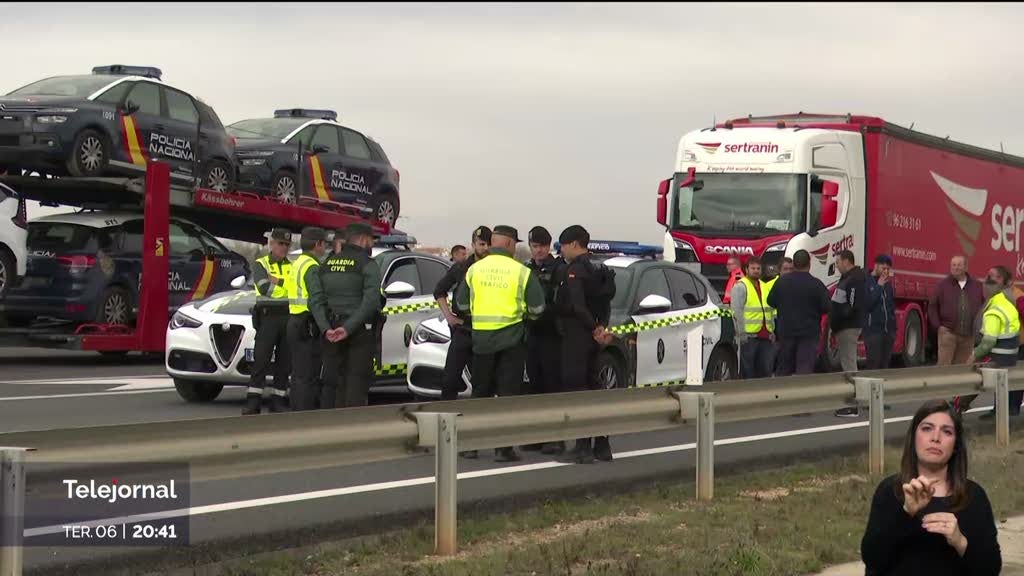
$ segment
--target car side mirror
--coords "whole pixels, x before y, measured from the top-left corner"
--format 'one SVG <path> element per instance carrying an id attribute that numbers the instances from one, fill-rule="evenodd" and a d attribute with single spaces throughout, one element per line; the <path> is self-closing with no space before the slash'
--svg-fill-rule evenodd
<path id="1" fill-rule="evenodd" d="M 246 276 L 242 275 L 244 276 L 239 276 L 235 278 L 230 282 L 230 286 L 236 289 L 240 289 L 244 287 L 246 283 Z"/>
<path id="2" fill-rule="evenodd" d="M 210 246 L 204 246 L 204 252 L 205 258 L 211 260 L 215 258 L 217 254 L 215 249 Z"/>
<path id="3" fill-rule="evenodd" d="M 400 281 L 396 281 L 386 287 L 384 291 L 385 295 L 390 298 L 403 299 L 409 298 L 415 295 L 415 288 L 410 284 Z"/>
<path id="4" fill-rule="evenodd" d="M 136 104 L 129 100 L 130 101 L 126 101 L 122 107 L 122 111 L 124 115 L 129 116 L 133 115 L 141 108 Z"/>
<path id="5" fill-rule="evenodd" d="M 314 145 L 311 150 L 313 155 L 315 155 L 329 152 L 329 147 L 322 145 Z"/>
<path id="6" fill-rule="evenodd" d="M 661 313 L 669 311 L 672 305 L 671 301 L 664 297 L 656 294 L 650 294 L 643 299 L 639 305 L 639 311 L 646 314 Z"/>

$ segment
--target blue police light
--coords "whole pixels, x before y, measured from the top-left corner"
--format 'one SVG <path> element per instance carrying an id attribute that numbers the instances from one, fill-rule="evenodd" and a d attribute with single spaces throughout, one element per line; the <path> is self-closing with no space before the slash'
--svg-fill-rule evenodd
<path id="1" fill-rule="evenodd" d="M 408 235 L 401 234 L 399 235 L 386 235 L 382 236 L 375 241 L 375 244 L 382 246 L 410 246 L 418 243 L 416 238 Z"/>
<path id="2" fill-rule="evenodd" d="M 646 257 L 654 257 L 663 253 L 663 247 L 652 245 L 644 245 L 637 242 L 591 240 L 588 245 L 588 249 L 591 253 L 598 254 L 619 254 L 627 256 Z M 560 244 L 556 242 L 553 247 L 557 253 L 560 249 Z"/>
<path id="3" fill-rule="evenodd" d="M 279 109 L 274 111 L 274 118 L 291 118 L 293 117 L 331 120 L 333 121 L 337 120 L 337 112 L 332 110 L 320 109 L 306 109 L 296 108 L 294 109 Z"/>
<path id="4" fill-rule="evenodd" d="M 91 73 L 99 75 L 119 75 L 138 76 L 157 79 L 161 79 L 162 75 L 162 71 L 158 68 L 154 67 L 135 66 L 116 64 L 115 65 L 99 66 L 93 68 Z"/>

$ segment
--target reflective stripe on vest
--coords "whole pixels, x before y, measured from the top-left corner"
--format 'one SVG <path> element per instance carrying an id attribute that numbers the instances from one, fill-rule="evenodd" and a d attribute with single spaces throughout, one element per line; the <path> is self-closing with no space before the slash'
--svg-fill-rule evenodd
<path id="1" fill-rule="evenodd" d="M 298 257 L 293 265 L 294 274 L 291 281 L 288 286 L 289 307 L 290 313 L 294 315 L 301 314 L 308 312 L 308 289 L 305 282 L 305 275 L 309 268 L 313 266 L 319 266 L 319 262 L 314 258 L 306 254 L 303 254 Z"/>
<path id="2" fill-rule="evenodd" d="M 498 254 L 493 254 L 481 260 L 469 268 L 465 280 L 470 290 L 470 306 L 473 330 L 494 331 L 522 322 L 526 311 L 525 298 L 525 288 L 530 273 L 530 269 L 510 257 Z"/>
<path id="3" fill-rule="evenodd" d="M 288 288 L 289 276 L 291 276 L 292 268 L 291 262 L 286 260 L 278 265 L 282 273 L 280 274 L 275 274 L 272 268 L 274 266 L 270 263 L 269 254 L 256 261 L 267 271 L 268 275 L 279 279 L 281 281 L 272 287 L 270 295 L 259 295 L 259 298 L 281 299 L 285 299 L 289 298 Z"/>
<path id="4" fill-rule="evenodd" d="M 773 285 L 759 280 L 759 285 L 761 293 L 759 297 L 754 285 L 748 277 L 744 277 L 739 280 L 746 288 L 746 300 L 744 304 L 744 331 L 749 334 L 756 334 L 765 326 L 769 332 L 774 331 L 774 315 L 772 309 L 767 307 L 763 302 L 767 297 Z"/>
<path id="5" fill-rule="evenodd" d="M 1007 299 L 1004 293 L 1000 292 L 991 298 L 984 308 L 981 331 L 983 336 L 996 337 L 997 343 L 990 353 L 997 354 L 1017 354 L 1018 350 L 1020 329 L 1020 318 L 1015 306 Z M 1000 328 L 997 334 L 985 334 L 984 320 L 986 316 L 997 318 L 1000 324 Z"/>

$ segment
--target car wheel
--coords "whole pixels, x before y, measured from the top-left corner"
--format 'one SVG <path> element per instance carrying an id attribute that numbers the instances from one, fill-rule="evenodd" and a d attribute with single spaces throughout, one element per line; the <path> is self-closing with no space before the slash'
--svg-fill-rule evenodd
<path id="1" fill-rule="evenodd" d="M 275 198 L 279 201 L 290 204 L 295 204 L 298 194 L 297 184 L 295 176 L 292 172 L 282 170 L 275 174 L 272 185 L 272 191 Z"/>
<path id="2" fill-rule="evenodd" d="M 102 175 L 106 171 L 110 158 L 110 147 L 106 137 L 96 130 L 86 129 L 79 133 L 75 138 L 71 155 L 67 161 L 68 172 L 74 177 L 93 177 Z"/>
<path id="3" fill-rule="evenodd" d="M 918 366 L 923 363 L 924 355 L 924 342 L 922 324 L 920 315 L 915 311 L 910 311 L 907 316 L 905 323 L 904 332 L 903 351 L 901 356 L 904 366 L 909 367 Z"/>
<path id="4" fill-rule="evenodd" d="M 106 290 L 101 300 L 97 315 L 96 322 L 100 324 L 115 324 L 128 325 L 130 321 L 130 314 L 131 310 L 130 297 L 125 289 L 118 287 L 111 287 Z"/>
<path id="5" fill-rule="evenodd" d="M 397 196 L 393 191 L 375 196 L 372 205 L 374 212 L 374 219 L 386 223 L 391 227 L 394 227 L 399 215 L 399 201 Z"/>
<path id="6" fill-rule="evenodd" d="M 218 160 L 214 160 L 209 162 L 203 178 L 204 187 L 218 192 L 229 192 L 233 190 L 233 186 L 230 166 L 225 162 Z"/>
<path id="7" fill-rule="evenodd" d="M 14 282 L 16 275 L 16 267 L 12 255 L 0 246 L 0 300 L 4 297 L 8 289 Z"/>
<path id="8" fill-rule="evenodd" d="M 596 368 L 596 375 L 597 383 L 600 389 L 626 388 L 625 370 L 619 358 L 609 352 L 602 352 L 598 358 Z"/>
<path id="9" fill-rule="evenodd" d="M 188 402 L 200 403 L 203 402 L 210 402 L 217 398 L 223 389 L 223 385 L 216 383 L 194 381 L 175 378 L 174 383 L 176 390 L 181 397 Z"/>
<path id="10" fill-rule="evenodd" d="M 716 382 L 732 380 L 736 378 L 737 370 L 737 360 L 734 353 L 725 347 L 719 346 L 714 349 L 710 355 L 707 368 L 706 367 L 705 381 L 712 382 Z"/>

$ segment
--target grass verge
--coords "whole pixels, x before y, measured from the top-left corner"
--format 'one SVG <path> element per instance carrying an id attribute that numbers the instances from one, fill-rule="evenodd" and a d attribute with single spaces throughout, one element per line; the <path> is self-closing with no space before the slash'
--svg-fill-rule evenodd
<path id="1" fill-rule="evenodd" d="M 217 573 L 235 576 L 299 576 L 358 575 L 362 576 L 605 575 L 788 575 L 813 573 L 830 565 L 859 559 L 859 545 L 876 482 L 865 475 L 865 455 L 830 457 L 823 461 L 718 478 L 714 502 L 695 502 L 693 482 L 661 482 L 647 489 L 596 498 L 588 495 L 483 517 L 462 517 L 459 526 L 460 553 L 451 559 L 432 556 L 433 532 L 431 523 L 422 522 L 412 528 L 344 542 L 326 543 L 305 550 L 299 559 L 293 553 L 221 566 Z M 998 519 L 1024 512 L 1024 494 L 1018 489 L 1024 472 L 1024 439 L 1018 431 L 1008 451 L 995 448 L 991 434 L 970 441 L 971 476 L 987 490 Z M 900 452 L 891 446 L 887 451 L 887 471 L 896 471 Z"/>

